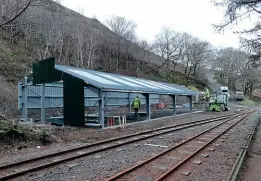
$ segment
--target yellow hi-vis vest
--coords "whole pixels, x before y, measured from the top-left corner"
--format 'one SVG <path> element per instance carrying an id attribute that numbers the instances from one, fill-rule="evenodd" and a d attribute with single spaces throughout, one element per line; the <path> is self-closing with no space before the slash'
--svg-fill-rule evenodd
<path id="1" fill-rule="evenodd" d="M 139 108 L 140 106 L 140 102 L 139 98 L 135 98 L 133 102 L 133 107 L 135 108 Z"/>
<path id="2" fill-rule="evenodd" d="M 205 92 L 205 97 L 208 98 L 210 97 L 209 90 L 207 88 Z"/>

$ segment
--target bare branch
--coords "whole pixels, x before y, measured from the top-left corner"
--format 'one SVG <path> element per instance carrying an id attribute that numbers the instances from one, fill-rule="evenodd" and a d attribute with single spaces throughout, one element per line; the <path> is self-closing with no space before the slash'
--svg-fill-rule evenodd
<path id="1" fill-rule="evenodd" d="M 0 28 L 14 21 L 15 20 L 21 15 L 25 12 L 30 5 L 32 1 L 30 0 L 22 10 L 16 15 L 11 19 L 6 22 L 2 24 L 0 24 Z"/>

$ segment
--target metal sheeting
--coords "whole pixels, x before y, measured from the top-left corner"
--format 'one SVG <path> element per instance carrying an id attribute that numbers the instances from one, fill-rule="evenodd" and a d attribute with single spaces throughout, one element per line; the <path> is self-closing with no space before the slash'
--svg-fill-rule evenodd
<path id="1" fill-rule="evenodd" d="M 194 95 L 197 93 L 187 88 L 173 84 L 152 81 L 138 78 L 124 76 L 120 75 L 101 72 L 89 70 L 70 67 L 67 66 L 55 65 L 55 68 L 58 70 L 66 73 L 81 79 L 85 81 L 85 83 L 101 89 L 105 91 L 106 91 L 136 92 L 144 93 L 161 94 L 184 95 Z"/>
<path id="2" fill-rule="evenodd" d="M 63 86 L 61 85 L 47 84 L 45 86 L 45 107 L 48 108 L 62 108 L 63 106 Z M 41 107 L 41 86 L 39 85 L 27 85 L 27 105 L 29 109 L 40 109 Z M 129 102 L 129 97 L 128 93 L 106 92 L 107 100 L 107 105 L 110 106 L 127 106 Z M 99 98 L 98 94 L 93 91 L 89 89 L 85 88 L 84 92 L 85 94 L 85 106 L 88 107 L 98 106 L 98 102 Z M 22 109 L 23 104 L 25 95 L 25 87 L 23 84 L 19 86 L 18 99 L 18 109 Z M 139 96 L 141 100 L 142 104 L 145 104 L 145 97 L 140 94 L 130 93 L 131 101 L 137 96 Z M 157 95 L 151 95 L 151 104 L 155 104 L 159 102 L 159 96 Z"/>

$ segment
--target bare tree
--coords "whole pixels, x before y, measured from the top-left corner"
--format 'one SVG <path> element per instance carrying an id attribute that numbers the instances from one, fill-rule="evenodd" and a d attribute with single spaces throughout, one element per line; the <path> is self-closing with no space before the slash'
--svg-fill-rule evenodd
<path id="1" fill-rule="evenodd" d="M 241 38 L 241 45 L 251 52 L 251 55 L 244 59 L 242 68 L 241 67 L 240 72 L 235 75 L 239 80 L 237 81 L 241 83 L 242 88 L 246 94 L 252 97 L 252 94 L 255 89 L 260 87 L 260 73 L 261 41 L 261 23 L 260 19 L 261 9 L 261 0 L 242 0 L 238 1 L 230 0 L 215 1 L 217 5 L 226 7 L 226 12 L 224 16 L 225 18 L 225 22 L 219 25 L 216 25 L 217 30 L 224 30 L 227 26 L 232 25 L 238 24 L 246 18 L 251 17 L 255 17 L 251 19 L 253 23 L 254 20 L 253 26 L 248 29 L 242 31 L 238 31 L 237 33 L 246 34 L 248 38 Z M 230 79 L 231 79 L 231 75 L 230 75 L 233 71 L 228 70 Z M 242 61 L 242 54 L 237 58 Z M 234 82 L 235 78 L 231 80 L 227 83 L 230 84 L 230 82 Z"/>
<path id="2" fill-rule="evenodd" d="M 227 85 L 233 90 L 235 91 L 242 88 L 242 89 L 245 93 L 246 94 L 252 96 L 252 91 L 253 93 L 254 89 L 260 86 L 260 69 L 259 71 L 260 63 L 260 59 L 258 55 L 252 55 L 250 56 L 244 52 L 236 49 L 230 48 L 225 48 L 227 49 L 222 49 L 218 51 L 215 59 L 215 63 L 216 67 L 219 71 L 219 75 L 218 79 L 222 84 Z"/>
<path id="3" fill-rule="evenodd" d="M 138 40 L 137 43 L 139 46 L 137 50 L 136 51 L 139 55 L 136 61 L 136 73 L 138 74 L 140 70 L 140 66 L 142 62 L 147 62 L 152 63 L 150 62 L 151 58 L 151 54 L 153 53 L 151 53 L 153 49 L 152 45 L 151 45 L 145 40 Z"/>
<path id="4" fill-rule="evenodd" d="M 109 19 L 106 20 L 105 24 L 113 31 L 122 37 L 130 41 L 135 41 L 136 37 L 136 35 L 135 30 L 137 26 L 133 21 L 129 20 L 128 21 L 125 17 L 115 16 L 112 15 Z"/>
<path id="5" fill-rule="evenodd" d="M 244 93 L 250 96 L 251 99 L 252 95 L 252 94 L 255 89 L 261 87 L 261 80 L 260 78 L 261 74 L 260 70 L 261 64 L 260 56 L 258 55 L 250 55 L 247 60 L 245 64 L 245 66 L 241 71 L 240 78 L 241 76 L 241 84 L 242 88 L 244 91 Z"/>
<path id="6" fill-rule="evenodd" d="M 154 50 L 157 54 L 166 59 L 166 63 L 168 68 L 170 68 L 171 61 L 173 61 L 173 65 L 175 70 L 176 63 L 180 57 L 181 56 L 182 48 L 183 48 L 181 42 L 182 37 L 181 34 L 174 31 L 168 28 L 164 27 L 158 35 L 156 35 L 156 39 L 153 46 L 154 46 Z"/>
<path id="7" fill-rule="evenodd" d="M 185 74 L 187 78 L 186 83 L 188 86 L 190 76 L 192 76 L 196 77 L 198 81 L 205 82 L 202 80 L 205 80 L 204 74 L 201 73 L 202 68 L 204 68 L 206 64 L 206 63 L 210 58 L 212 55 L 212 49 L 211 45 L 207 42 L 202 41 L 197 38 L 192 36 L 192 35 L 185 33 L 183 33 L 182 38 L 182 43 L 183 51 L 181 55 L 180 59 L 184 67 L 184 74 Z"/>
<path id="8" fill-rule="evenodd" d="M 214 0 L 215 5 L 225 7 L 226 9 L 224 16 L 224 22 L 218 25 L 215 25 L 216 30 L 219 31 L 224 30 L 227 26 L 232 25 L 236 25 L 241 24 L 239 23 L 247 18 L 251 18 L 252 23 L 253 21 L 253 26 L 247 29 L 235 31 L 238 33 L 251 35 L 250 38 L 242 38 L 241 40 L 242 46 L 250 50 L 259 54 L 261 54 L 260 50 L 261 48 L 261 37 L 260 39 L 261 31 L 261 22 L 259 16 L 260 18 L 261 12 L 261 0 Z M 253 18 L 250 17 L 255 17 Z"/>
<path id="9" fill-rule="evenodd" d="M 128 20 L 124 17 L 116 16 L 112 16 L 108 19 L 107 19 L 105 23 L 108 27 L 109 28 L 117 34 L 119 35 L 119 37 L 117 41 L 117 54 L 116 69 L 118 73 L 121 66 L 120 65 L 121 63 L 125 64 L 126 69 L 130 68 L 129 67 L 129 59 L 128 54 L 129 56 L 129 50 L 131 43 L 136 41 L 136 34 L 135 30 L 137 26 L 133 21 Z M 120 62 L 121 56 L 121 55 L 126 54 L 127 56 L 125 60 Z"/>

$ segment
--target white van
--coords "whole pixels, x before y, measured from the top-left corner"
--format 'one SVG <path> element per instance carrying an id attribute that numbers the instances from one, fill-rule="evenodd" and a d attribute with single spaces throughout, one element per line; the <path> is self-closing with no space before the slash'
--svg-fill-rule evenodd
<path id="1" fill-rule="evenodd" d="M 221 88 L 220 86 L 219 92 L 222 94 L 227 94 L 229 100 L 230 97 L 229 90 L 227 86 L 222 86 Z"/>

